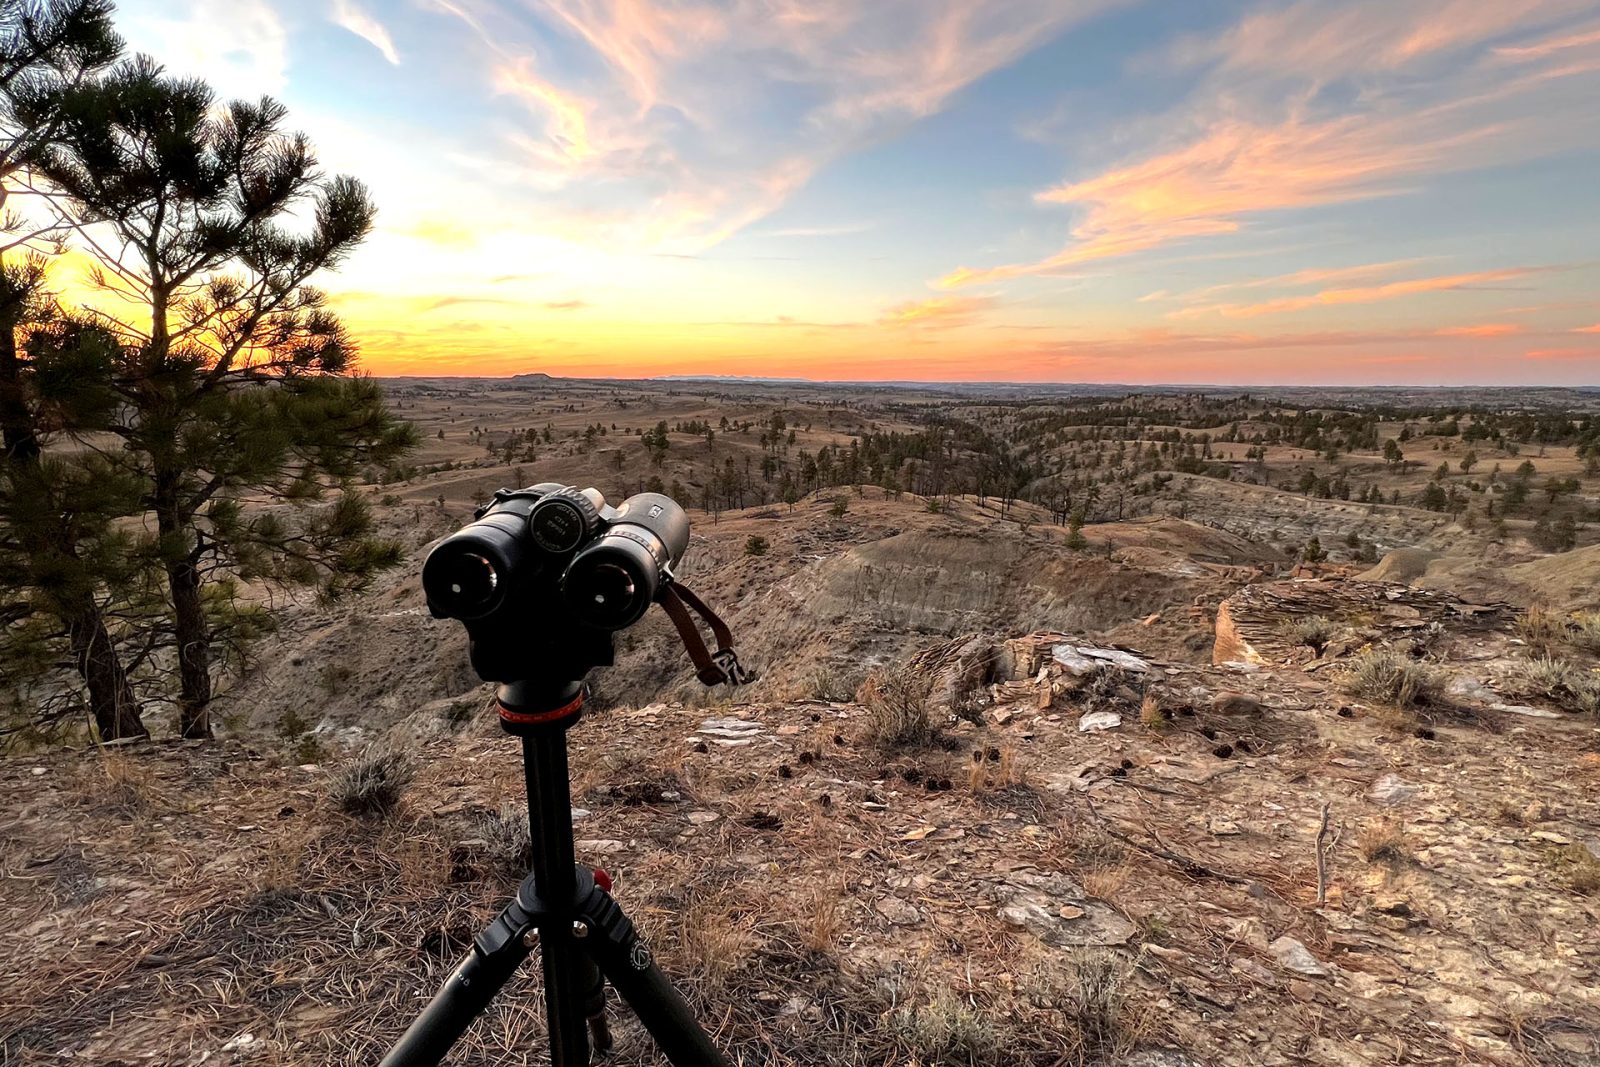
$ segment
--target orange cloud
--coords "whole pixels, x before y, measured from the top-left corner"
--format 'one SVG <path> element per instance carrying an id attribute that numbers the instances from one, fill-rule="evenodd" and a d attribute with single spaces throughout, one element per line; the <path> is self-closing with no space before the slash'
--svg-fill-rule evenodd
<path id="1" fill-rule="evenodd" d="M 1600 62 L 1559 65 L 1514 79 L 1487 76 L 1480 64 L 1441 74 L 1438 57 L 1481 47 L 1512 32 L 1542 29 L 1591 8 L 1590 0 L 1363 0 L 1338 6 L 1304 1 L 1248 17 L 1222 36 L 1187 41 L 1153 58 L 1151 67 L 1209 65 L 1191 106 L 1168 115 L 1169 135 L 1152 154 L 1038 194 L 1039 203 L 1072 205 L 1079 211 L 1066 248 L 1041 260 L 982 268 L 963 266 L 937 280 L 945 288 L 1060 272 L 1095 261 L 1140 253 L 1175 241 L 1232 234 L 1261 214 L 1343 203 L 1409 191 L 1418 177 L 1550 152 L 1571 143 L 1573 124 L 1589 114 L 1584 105 L 1561 102 L 1559 113 L 1530 95 L 1545 82 L 1600 69 Z M 1523 96 L 1513 113 L 1506 101 Z"/>
<path id="2" fill-rule="evenodd" d="M 1434 331 L 1438 336 L 1484 338 L 1506 336 L 1521 333 L 1524 329 L 1521 325 L 1509 323 L 1488 323 L 1476 325 L 1444 328 Z"/>
<path id="3" fill-rule="evenodd" d="M 1525 359 L 1538 361 L 1553 360 L 1600 359 L 1600 349 L 1567 347 L 1565 348 L 1550 348 L 1530 350 L 1525 353 Z"/>
<path id="4" fill-rule="evenodd" d="M 1588 334 L 1593 333 L 1600 334 L 1600 322 L 1589 326 L 1574 328 L 1571 332 Z"/>
<path id="5" fill-rule="evenodd" d="M 595 156 L 596 150 L 590 139 L 588 114 L 591 106 L 575 96 L 565 93 L 533 73 L 531 65 L 526 59 L 518 59 L 499 68 L 494 75 L 497 90 L 517 96 L 546 113 L 548 119 L 547 138 L 554 150 L 535 148 L 536 154 L 550 162 L 568 166 L 575 166 Z M 526 146 L 530 143 L 523 138 L 522 143 Z"/>
<path id="6" fill-rule="evenodd" d="M 1179 299 L 1192 302 L 1223 292 L 1241 289 L 1264 288 L 1293 288 L 1312 285 L 1355 281 L 1382 277 L 1424 261 L 1420 259 L 1407 259 L 1335 268 L 1310 268 L 1286 274 L 1210 286 L 1182 294 Z"/>
<path id="7" fill-rule="evenodd" d="M 1405 280 L 1375 286 L 1329 289 L 1305 296 L 1287 297 L 1251 304 L 1213 304 L 1184 309 L 1171 313 L 1171 318 L 1191 318 L 1214 314 L 1226 318 L 1249 318 L 1296 311 L 1314 307 L 1379 302 L 1422 293 L 1463 289 L 1485 283 L 1530 275 L 1546 268 L 1529 268 L 1523 267 Z"/>
<path id="8" fill-rule="evenodd" d="M 888 308 L 879 322 L 887 326 L 950 327 L 968 325 L 981 313 L 993 307 L 998 302 L 992 297 L 935 297 L 919 301 L 908 301 Z"/>
<path id="9" fill-rule="evenodd" d="M 1179 240 L 1238 232 L 1243 218 L 1259 213 L 1356 200 L 1393 192 L 1391 179 L 1423 170 L 1441 161 L 1457 139 L 1445 137 L 1434 141 L 1401 135 L 1400 120 L 1367 121 L 1355 116 L 1316 122 L 1293 118 L 1273 126 L 1236 119 L 1219 120 L 1190 145 L 1109 171 L 1094 178 L 1044 191 L 1035 198 L 1043 203 L 1088 205 L 1083 220 L 1071 231 L 1076 243 L 1041 261 L 986 269 L 959 268 L 938 281 L 945 288 L 1055 271 L 1104 258 L 1125 256 Z"/>

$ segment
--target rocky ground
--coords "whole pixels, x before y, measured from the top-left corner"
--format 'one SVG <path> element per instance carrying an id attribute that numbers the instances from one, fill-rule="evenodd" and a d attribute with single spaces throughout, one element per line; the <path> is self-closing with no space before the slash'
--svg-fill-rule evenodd
<path id="1" fill-rule="evenodd" d="M 1230 596 L 1216 570 L 1161 572 L 1162 530 L 1150 531 L 1139 566 L 1102 559 L 1124 596 L 1096 627 L 1005 627 L 997 621 L 1052 582 L 1067 614 L 1092 571 L 1041 533 L 1025 563 L 957 550 L 994 521 L 976 510 L 915 527 L 888 501 L 845 522 L 775 523 L 769 571 L 734 577 L 743 527 L 716 534 L 698 576 L 748 624 L 758 600 L 801 590 L 813 617 L 768 637 L 764 658 L 816 625 L 857 618 L 842 647 L 890 626 L 863 701 L 800 695 L 793 677 L 701 706 L 611 696 L 571 733 L 580 858 L 615 873 L 618 895 L 739 1063 L 1592 1064 L 1600 1060 L 1600 721 L 1515 681 L 1537 633 L 1511 608 L 1348 579 L 1257 582 Z M 515 743 L 498 734 L 482 690 L 448 681 L 366 713 L 342 712 L 320 733 L 240 731 L 246 739 L 38 753 L 0 763 L 0 797 L 10 815 L 0 854 L 0 1046 L 5 1064 L 372 1064 L 516 884 L 521 777 Z M 856 596 L 864 569 L 916 564 L 901 581 L 993 566 L 1016 585 L 978 615 L 952 615 L 934 598 Z M 451 1062 L 539 1063 L 538 977 L 532 967 Z M 341 809 L 335 779 L 360 753 L 352 742 L 383 735 L 417 766 L 394 811 L 356 816 Z M 424 632 L 421 616 L 367 610 L 367 621 L 311 616 L 288 636 L 295 671 L 329 663 L 313 650 L 397 623 Z M 1351 691 L 1374 648 L 1430 671 L 1430 693 L 1400 706 Z M 889 683 L 921 686 L 935 727 L 928 738 L 893 740 Z M 417 653 L 388 669 L 418 677 L 456 655 L 447 629 L 424 645 L 401 635 Z M 654 1062 L 644 1035 L 624 1017 L 616 1063 Z M 256 696 L 315 701 L 281 679 Z M 1218 567 L 1271 568 L 1241 552 Z M 1274 614 L 1327 622 L 1291 631 Z M 1164 581 L 1166 608 L 1140 589 Z"/>

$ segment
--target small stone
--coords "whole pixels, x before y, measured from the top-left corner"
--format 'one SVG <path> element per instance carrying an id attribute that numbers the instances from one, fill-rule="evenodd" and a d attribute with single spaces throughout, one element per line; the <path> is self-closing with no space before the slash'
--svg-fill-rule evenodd
<path id="1" fill-rule="evenodd" d="M 874 909 L 894 926 L 909 926 L 922 922 L 922 914 L 913 904 L 898 897 L 881 897 L 874 905 Z"/>
<path id="2" fill-rule="evenodd" d="M 1558 846 L 1567 846 L 1572 843 L 1571 839 L 1564 835 L 1550 831 L 1539 830 L 1532 833 L 1531 837 L 1535 840 Z"/>
<path id="3" fill-rule="evenodd" d="M 1239 958 L 1234 960 L 1232 966 L 1235 971 L 1260 984 L 1271 987 L 1279 986 L 1278 978 L 1267 968 L 1254 960 L 1247 958 Z"/>
<path id="4" fill-rule="evenodd" d="M 1241 693 L 1230 691 L 1218 692 L 1212 701 L 1212 710 L 1218 714 L 1227 715 L 1260 715 L 1267 709 L 1258 699 Z"/>
<path id="5" fill-rule="evenodd" d="M 1330 972 L 1307 948 L 1303 943 L 1287 936 L 1282 936 L 1269 944 L 1268 949 L 1283 966 L 1298 973 L 1314 976 L 1327 976 Z"/>
<path id="6" fill-rule="evenodd" d="M 705 810 L 690 811 L 686 817 L 692 824 L 699 825 L 704 825 L 718 820 L 720 816 L 717 812 Z"/>
<path id="7" fill-rule="evenodd" d="M 1225 818 L 1214 816 L 1208 819 L 1207 827 L 1209 832 L 1215 836 L 1236 836 L 1242 833 L 1241 829 L 1237 823 Z"/>
<path id="8" fill-rule="evenodd" d="M 626 846 L 623 841 L 612 839 L 587 839 L 575 841 L 575 850 L 580 854 L 586 854 L 607 855 L 622 851 Z"/>
<path id="9" fill-rule="evenodd" d="M 1096 711 L 1087 713 L 1080 718 L 1078 728 L 1080 732 L 1097 732 L 1121 727 L 1122 719 L 1119 713 L 1108 711 Z"/>
<path id="10" fill-rule="evenodd" d="M 1419 787 L 1392 774 L 1384 774 L 1374 784 L 1370 792 L 1371 798 L 1381 804 L 1392 806 L 1403 804 L 1417 795 Z"/>
<path id="11" fill-rule="evenodd" d="M 46 774 L 48 770 L 44 767 L 34 767 L 29 770 L 32 776 L 42 776 Z"/>
<path id="12" fill-rule="evenodd" d="M 1374 902 L 1373 906 L 1375 910 L 1386 914 L 1403 917 L 1410 917 L 1413 913 L 1408 902 L 1403 898 L 1396 896 L 1380 896 Z"/>

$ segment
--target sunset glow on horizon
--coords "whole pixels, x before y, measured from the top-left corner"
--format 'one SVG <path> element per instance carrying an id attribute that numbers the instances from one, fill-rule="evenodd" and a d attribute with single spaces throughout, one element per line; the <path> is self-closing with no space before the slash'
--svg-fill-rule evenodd
<path id="1" fill-rule="evenodd" d="M 120 0 L 118 30 L 174 73 L 204 75 L 224 96 L 279 96 L 330 172 L 350 173 L 370 185 L 381 215 L 373 238 L 324 286 L 362 345 L 362 367 L 375 375 L 742 375 L 810 379 L 1262 384 L 1600 384 L 1600 0 L 964 0 L 231 0 Z"/>

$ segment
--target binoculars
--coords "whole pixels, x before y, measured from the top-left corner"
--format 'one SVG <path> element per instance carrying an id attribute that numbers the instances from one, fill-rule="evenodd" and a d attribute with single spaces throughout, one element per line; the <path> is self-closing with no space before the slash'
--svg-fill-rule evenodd
<path id="1" fill-rule="evenodd" d="M 497 491 L 471 523 L 437 544 L 424 562 L 421 579 L 431 615 L 463 621 L 470 635 L 474 670 L 487 680 L 506 681 L 518 678 L 514 637 L 551 646 L 583 643 L 583 634 L 605 639 L 637 622 L 673 580 L 672 570 L 687 549 L 690 527 L 684 508 L 660 493 L 640 493 L 611 508 L 596 489 L 542 482 L 524 489 Z"/>

